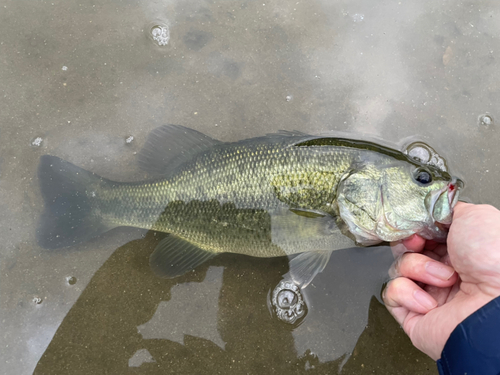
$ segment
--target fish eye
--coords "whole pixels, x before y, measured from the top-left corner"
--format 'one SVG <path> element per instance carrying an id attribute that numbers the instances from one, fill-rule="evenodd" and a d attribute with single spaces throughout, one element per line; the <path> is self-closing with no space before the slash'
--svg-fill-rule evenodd
<path id="1" fill-rule="evenodd" d="M 423 185 L 427 185 L 431 183 L 432 181 L 432 175 L 427 171 L 423 169 L 417 169 L 414 174 L 414 177 L 416 181 Z"/>

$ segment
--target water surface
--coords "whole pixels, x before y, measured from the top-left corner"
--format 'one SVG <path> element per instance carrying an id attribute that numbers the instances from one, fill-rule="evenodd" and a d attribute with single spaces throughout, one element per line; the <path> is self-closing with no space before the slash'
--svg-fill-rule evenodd
<path id="1" fill-rule="evenodd" d="M 287 271 L 286 259 L 256 259 L 234 255 L 220 256 L 178 280 L 155 279 L 146 262 L 160 236 L 123 227 L 74 248 L 49 252 L 37 246 L 34 235 L 42 205 L 36 173 L 39 156 L 52 154 L 111 179 L 125 181 L 144 177 L 136 165 L 137 153 L 151 130 L 167 122 L 191 127 L 221 141 L 233 141 L 283 129 L 316 133 L 339 131 L 377 138 L 398 146 L 421 139 L 446 158 L 451 171 L 466 181 L 464 195 L 474 202 L 500 205 L 498 193 L 498 135 L 499 71 L 496 57 L 500 48 L 500 5 L 493 1 L 435 3 L 431 1 L 185 1 L 55 1 L 1 0 L 0 5 L 0 239 L 0 319 L 2 323 L 0 372 L 5 374 L 198 373 L 337 373 L 343 364 L 342 374 L 436 374 L 434 363 L 416 350 L 376 298 L 392 261 L 388 248 L 342 250 L 334 254 L 326 270 L 306 289 L 310 312 L 296 330 L 274 320 L 267 307 L 268 294 Z"/>

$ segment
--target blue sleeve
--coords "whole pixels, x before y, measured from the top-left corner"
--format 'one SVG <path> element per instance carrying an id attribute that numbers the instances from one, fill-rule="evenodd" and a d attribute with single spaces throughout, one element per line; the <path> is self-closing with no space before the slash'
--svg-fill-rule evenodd
<path id="1" fill-rule="evenodd" d="M 451 334 L 442 352 L 441 357 L 437 362 L 438 370 L 441 375 L 500 375 L 500 296 L 472 314 L 461 323 L 455 329 Z"/>

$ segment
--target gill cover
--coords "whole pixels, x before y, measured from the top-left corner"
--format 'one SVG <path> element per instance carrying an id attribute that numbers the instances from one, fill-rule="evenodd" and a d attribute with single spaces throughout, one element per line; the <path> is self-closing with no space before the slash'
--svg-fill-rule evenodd
<path id="1" fill-rule="evenodd" d="M 440 227 L 436 226 L 436 221 L 443 223 L 451 222 L 452 209 L 448 197 L 447 181 L 437 181 L 431 185 L 423 186 L 414 181 L 407 165 L 393 165 L 384 167 L 368 166 L 350 175 L 346 176 L 340 184 L 337 192 L 339 213 L 358 243 L 365 246 L 372 245 L 385 241 L 389 242 L 404 239 L 415 233 L 420 233 L 423 237 L 440 239 L 445 238 L 446 234 Z"/>
<path id="2" fill-rule="evenodd" d="M 370 168 L 345 176 L 338 187 L 337 200 L 340 216 L 348 227 L 350 232 L 358 243 L 362 245 L 374 245 L 383 241 L 376 235 L 377 223 L 377 219 L 383 210 L 381 200 L 380 181 L 381 177 L 380 172 L 374 168 Z"/>

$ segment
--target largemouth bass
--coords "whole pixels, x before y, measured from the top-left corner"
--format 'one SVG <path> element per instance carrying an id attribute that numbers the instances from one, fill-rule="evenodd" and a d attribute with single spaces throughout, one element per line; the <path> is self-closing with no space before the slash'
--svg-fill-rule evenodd
<path id="1" fill-rule="evenodd" d="M 297 132 L 285 132 L 229 143 L 220 142 L 194 130 L 168 124 L 152 132 L 139 158 L 140 164 L 156 178 L 143 182 L 113 182 L 82 169 L 55 156 L 46 155 L 41 157 L 38 174 L 45 207 L 38 232 L 39 243 L 46 248 L 66 247 L 86 241 L 118 226 L 131 226 L 169 233 L 158 245 L 150 260 L 153 269 L 159 276 L 172 277 L 181 275 L 220 253 L 230 252 L 259 257 L 272 257 L 302 253 L 291 261 L 291 271 L 297 284 L 305 286 L 324 268 L 332 250 L 351 247 L 355 244 L 364 246 L 403 239 L 417 233 L 425 238 L 444 242 L 462 184 L 460 180 L 435 166 L 425 164 L 399 151 L 369 142 L 338 138 L 313 136 Z"/>

